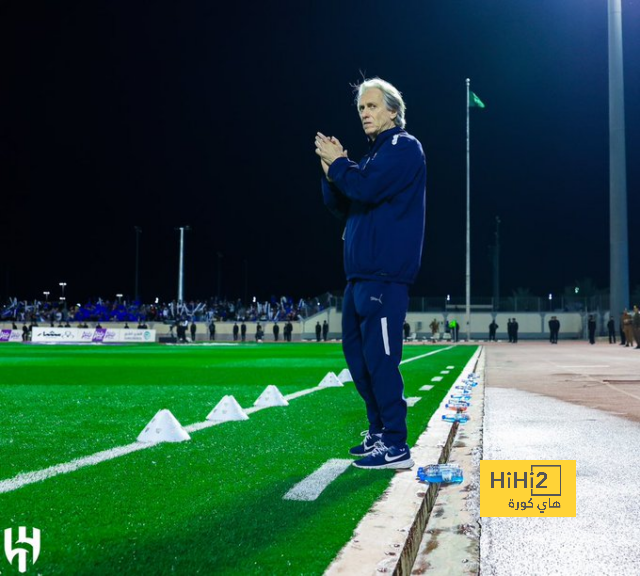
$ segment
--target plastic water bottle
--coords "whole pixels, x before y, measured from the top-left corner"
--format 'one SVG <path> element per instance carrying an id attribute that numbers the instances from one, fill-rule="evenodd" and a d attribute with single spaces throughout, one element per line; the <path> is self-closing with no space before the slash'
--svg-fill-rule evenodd
<path id="1" fill-rule="evenodd" d="M 456 422 L 463 424 L 469 421 L 470 417 L 465 413 L 460 413 L 456 412 L 455 414 L 446 414 L 442 416 L 442 420 L 453 423 Z"/>
<path id="2" fill-rule="evenodd" d="M 447 464 L 440 464 L 436 465 L 430 465 L 418 468 L 417 475 L 421 481 L 433 483 L 461 483 L 463 480 L 463 473 L 461 468 L 455 465 Z"/>
<path id="3" fill-rule="evenodd" d="M 468 386 L 475 387 L 478 385 L 478 381 L 474 379 L 466 379 L 465 381 L 464 379 L 464 384 L 466 384 Z"/>
<path id="4" fill-rule="evenodd" d="M 465 402 L 451 402 L 451 403 L 444 404 L 447 409 L 459 412 L 463 412 L 467 410 L 469 407 L 469 403 Z"/>
<path id="5" fill-rule="evenodd" d="M 459 401 L 468 402 L 472 399 L 471 395 L 467 394 L 459 395 L 454 394 L 450 395 L 450 400 L 455 401 Z"/>
<path id="6" fill-rule="evenodd" d="M 460 394 L 467 394 L 467 395 L 472 393 L 472 391 L 470 388 L 463 386 L 455 386 L 454 389 L 458 391 L 459 391 Z"/>

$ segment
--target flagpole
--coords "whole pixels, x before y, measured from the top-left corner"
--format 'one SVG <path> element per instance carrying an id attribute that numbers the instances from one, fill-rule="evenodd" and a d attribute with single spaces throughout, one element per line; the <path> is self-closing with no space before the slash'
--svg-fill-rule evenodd
<path id="1" fill-rule="evenodd" d="M 466 78 L 466 83 L 466 312 L 465 317 L 467 336 L 467 341 L 470 341 L 470 79 Z"/>

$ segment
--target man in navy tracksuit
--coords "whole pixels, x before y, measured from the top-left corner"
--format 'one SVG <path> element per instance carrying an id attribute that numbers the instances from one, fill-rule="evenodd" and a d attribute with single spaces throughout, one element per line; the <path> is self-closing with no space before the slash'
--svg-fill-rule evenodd
<path id="1" fill-rule="evenodd" d="M 369 426 L 363 442 L 350 450 L 350 454 L 363 457 L 353 463 L 360 468 L 411 468 L 413 464 L 408 446 L 406 421 L 407 407 L 403 392 L 404 388 L 399 368 L 402 352 L 402 332 L 408 304 L 408 288 L 414 282 L 420 266 L 424 235 L 426 170 L 424 154 L 420 142 L 405 131 L 405 105 L 397 89 L 381 79 L 375 78 L 364 82 L 358 87 L 357 102 L 361 122 L 370 142 L 370 152 L 357 164 L 348 159 L 347 153 L 337 139 L 318 133 L 316 137 L 316 151 L 325 174 L 322 184 L 324 202 L 333 213 L 346 220 L 344 239 L 344 260 L 347 282 L 343 306 L 343 349 L 348 366 L 357 388 L 365 402 Z"/>

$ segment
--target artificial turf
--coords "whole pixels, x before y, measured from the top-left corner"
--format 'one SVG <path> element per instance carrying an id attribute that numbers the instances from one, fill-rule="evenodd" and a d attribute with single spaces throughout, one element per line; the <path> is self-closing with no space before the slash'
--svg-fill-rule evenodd
<path id="1" fill-rule="evenodd" d="M 25 526 L 42 530 L 42 552 L 33 570 L 40 574 L 321 574 L 352 534 L 360 519 L 387 487 L 393 471 L 365 471 L 350 467 L 312 503 L 281 499 L 290 488 L 332 458 L 345 458 L 366 425 L 363 403 L 351 383 L 342 388 L 329 388 L 292 400 L 288 407 L 270 408 L 251 414 L 249 421 L 226 423 L 193 433 L 191 442 L 160 445 L 0 495 L 0 529 Z M 183 425 L 201 422 L 223 396 L 231 393 L 243 407 L 250 407 L 267 385 L 274 384 L 284 394 L 315 387 L 329 370 L 337 373 L 345 366 L 339 344 L 319 344 L 169 347 L 158 345 L 119 347 L 53 347 L 3 344 L 0 348 L 0 480 L 133 442 L 146 423 L 160 408 L 168 408 Z M 407 396 L 422 396 L 422 400 L 409 410 L 409 445 L 413 444 L 463 367 L 476 349 L 472 347 L 456 347 L 401 366 Z M 405 359 L 438 349 L 432 346 L 405 347 Z M 440 383 L 430 380 L 448 365 L 456 366 Z M 0 556 L 0 574 L 18 573 Z M 418 390 L 427 382 L 435 387 L 427 393 Z"/>

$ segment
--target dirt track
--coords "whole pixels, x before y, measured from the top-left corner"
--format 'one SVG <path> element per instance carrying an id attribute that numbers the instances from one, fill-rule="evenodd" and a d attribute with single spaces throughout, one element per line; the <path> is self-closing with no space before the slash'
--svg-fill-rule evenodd
<path id="1" fill-rule="evenodd" d="M 556 345 L 540 341 L 531 342 L 521 341 L 516 344 L 501 342 L 484 344 L 487 355 L 486 366 L 486 386 L 518 389 L 605 411 L 640 423 L 640 349 L 600 342 L 590 346 L 589 342 L 563 341 Z"/>

